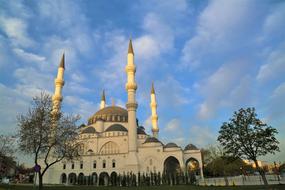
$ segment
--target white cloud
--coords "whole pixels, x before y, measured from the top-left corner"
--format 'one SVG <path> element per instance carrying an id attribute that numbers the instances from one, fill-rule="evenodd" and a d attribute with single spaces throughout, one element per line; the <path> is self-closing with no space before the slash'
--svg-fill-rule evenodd
<path id="1" fill-rule="evenodd" d="M 63 104 L 66 104 L 70 106 L 73 113 L 79 114 L 81 116 L 81 120 L 86 123 L 88 118 L 99 109 L 99 103 L 95 104 L 92 102 L 76 96 L 65 96 L 63 102 Z"/>
<path id="2" fill-rule="evenodd" d="M 9 38 L 13 45 L 17 46 L 18 45 L 22 46 L 23 47 L 29 47 L 33 45 L 34 43 L 32 39 L 28 36 L 27 29 L 27 23 L 23 19 L 8 17 L 6 17 L 2 15 L 0 15 L 0 30 L 2 27 L 2 29 L 6 34 Z"/>
<path id="3" fill-rule="evenodd" d="M 183 105 L 188 104 L 192 101 L 191 100 L 187 95 L 189 94 L 190 90 L 187 86 L 184 86 L 178 81 L 171 76 L 167 76 L 162 80 L 155 83 L 156 94 L 157 96 L 157 100 L 160 106 L 164 107 L 165 106 L 179 106 Z M 149 97 L 149 92 L 148 95 Z"/>
<path id="4" fill-rule="evenodd" d="M 145 16 L 144 20 L 143 27 L 146 31 L 146 32 L 151 34 L 156 40 L 158 44 L 158 45 L 162 52 L 167 51 L 172 49 L 174 41 L 174 35 L 172 30 L 169 25 L 166 24 L 166 21 L 161 18 L 160 15 L 159 15 L 155 13 L 149 13 Z"/>
<path id="5" fill-rule="evenodd" d="M 105 34 L 106 42 L 103 47 L 104 50 L 109 52 L 110 57 L 107 58 L 99 67 L 94 70 L 95 75 L 99 76 L 99 78 L 104 85 L 105 90 L 106 89 L 114 89 L 119 88 L 123 89 L 125 81 L 126 74 L 124 69 L 127 63 L 127 57 L 128 39 L 119 31 L 112 31 Z"/>
<path id="6" fill-rule="evenodd" d="M 272 94 L 269 99 L 269 104 L 266 111 L 269 115 L 268 116 L 268 120 L 272 122 L 275 121 L 276 123 L 281 121 L 281 123 L 283 122 L 284 124 L 284 119 L 285 109 L 284 111 L 285 103 L 284 101 L 285 97 L 285 82 L 283 82 L 273 90 Z"/>
<path id="7" fill-rule="evenodd" d="M 164 143 L 167 143 L 172 142 L 176 143 L 180 146 L 184 146 L 186 141 L 185 140 L 185 136 L 183 127 L 181 125 L 181 120 L 177 118 L 173 118 L 168 122 L 164 128 L 161 128 L 160 134 L 162 134 L 161 137 Z"/>
<path id="8" fill-rule="evenodd" d="M 22 67 L 24 68 L 20 68 L 16 69 L 13 73 L 13 76 L 16 78 L 18 83 L 16 84 L 22 85 L 22 84 L 36 88 L 40 88 L 44 89 L 49 90 L 53 89 L 53 82 L 54 76 L 50 75 L 46 73 L 38 72 L 40 71 L 32 67 Z"/>
<path id="9" fill-rule="evenodd" d="M 285 71 L 285 52 L 284 50 L 285 46 L 283 43 L 280 48 L 276 50 L 269 53 L 266 63 L 260 67 L 257 77 L 257 80 L 261 82 L 265 82 L 266 81 L 275 79 L 282 76 Z"/>
<path id="10" fill-rule="evenodd" d="M 196 85 L 198 91 L 203 95 L 205 99 L 199 106 L 198 117 L 201 119 L 208 119 L 214 116 L 218 110 L 222 107 L 232 107 L 236 108 L 250 102 L 252 93 L 251 90 L 251 79 L 247 72 L 251 69 L 246 62 L 239 61 L 223 65 L 205 80 L 200 83 Z"/>
<path id="11" fill-rule="evenodd" d="M 144 126 L 147 133 L 150 134 L 151 134 L 152 124 L 151 116 L 150 116 L 143 122 L 143 126 Z"/>
<path id="12" fill-rule="evenodd" d="M 285 27 L 284 21 L 285 15 L 285 3 L 283 2 L 279 2 L 281 3 L 278 3 L 272 8 L 270 13 L 266 18 L 263 25 L 263 33 L 261 37 L 261 40 L 263 40 L 275 38 L 279 38 L 284 39 Z"/>
<path id="13" fill-rule="evenodd" d="M 18 114 L 22 114 L 26 112 L 28 108 L 30 99 L 29 99 L 25 96 L 19 91 L 8 87 L 1 83 L 0 84 L 0 100 L 1 98 L 0 105 L 0 117 L 1 123 L 0 128 L 1 133 L 6 133 L 15 132 L 17 127 L 17 122 L 16 118 Z"/>
<path id="14" fill-rule="evenodd" d="M 138 37 L 134 42 L 134 47 L 138 47 L 136 49 L 136 55 L 138 55 L 138 59 L 147 59 L 147 60 L 157 56 L 160 54 L 160 48 L 156 41 L 155 40 L 151 35 L 143 35 L 145 36 Z"/>
<path id="15" fill-rule="evenodd" d="M 79 83 L 82 82 L 86 81 L 86 79 L 82 73 L 78 74 L 80 73 L 73 73 L 72 72 L 71 77 L 73 80 L 74 81 Z"/>
<path id="16" fill-rule="evenodd" d="M 233 48 L 243 40 L 243 44 L 247 43 L 249 37 L 244 26 L 249 24 L 252 19 L 249 19 L 249 13 L 252 13 L 253 6 L 251 6 L 252 2 L 247 1 L 243 0 L 237 1 L 219 0 L 210 1 L 208 5 L 199 16 L 198 23 L 196 29 L 196 34 L 192 37 L 186 42 L 182 52 L 182 66 L 185 67 L 194 68 L 200 65 L 200 60 L 210 52 L 223 52 Z"/>
<path id="17" fill-rule="evenodd" d="M 166 131 L 170 132 L 174 132 L 180 129 L 181 127 L 180 120 L 175 118 L 176 119 L 173 119 L 169 121 L 164 129 Z"/>
<path id="18" fill-rule="evenodd" d="M 27 52 L 22 49 L 18 48 L 14 48 L 13 50 L 15 54 L 21 58 L 22 59 L 27 61 L 28 62 L 32 61 L 33 62 L 38 62 L 45 61 L 46 59 L 45 57 L 37 55 L 37 54 Z"/>
<path id="19" fill-rule="evenodd" d="M 190 132 L 189 130 L 190 135 L 189 142 L 186 143 L 191 143 L 195 145 L 199 148 L 201 148 L 207 146 L 207 145 L 216 143 L 216 137 L 215 133 L 210 127 L 194 125 L 195 126 L 190 127 Z"/>

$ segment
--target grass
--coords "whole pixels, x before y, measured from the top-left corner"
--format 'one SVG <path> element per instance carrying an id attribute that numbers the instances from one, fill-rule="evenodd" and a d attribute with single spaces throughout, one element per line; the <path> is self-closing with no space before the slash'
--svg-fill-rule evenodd
<path id="1" fill-rule="evenodd" d="M 206 187 L 186 185 L 179 185 L 177 186 L 154 186 L 134 187 L 106 187 L 102 186 L 98 187 L 94 186 L 46 186 L 45 185 L 44 190 L 83 190 L 81 189 L 88 190 L 216 190 L 214 189 L 223 190 L 267 190 L 265 189 L 272 190 L 280 190 L 284 189 L 285 190 L 285 185 L 270 185 L 266 187 L 262 186 L 245 186 L 225 187 L 212 187 L 210 186 Z M 32 190 L 34 189 L 32 185 L 0 185 L 0 190 Z"/>

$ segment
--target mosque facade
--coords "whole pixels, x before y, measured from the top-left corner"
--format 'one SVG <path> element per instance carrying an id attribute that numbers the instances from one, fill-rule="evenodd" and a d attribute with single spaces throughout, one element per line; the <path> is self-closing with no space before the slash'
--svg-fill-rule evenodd
<path id="1" fill-rule="evenodd" d="M 154 85 L 151 86 L 150 99 L 150 103 L 152 126 L 152 134 L 147 134 L 143 126 L 139 126 L 137 120 L 137 113 L 138 105 L 136 99 L 137 84 L 135 79 L 136 67 L 134 60 L 134 53 L 131 39 L 128 46 L 127 63 L 125 70 L 127 77 L 126 87 L 127 97 L 126 107 L 113 106 L 106 106 L 105 92 L 103 91 L 99 110 L 88 119 L 87 124 L 80 128 L 78 140 L 82 143 L 82 149 L 80 158 L 72 161 L 64 160 L 53 165 L 46 173 L 43 180 L 44 184 L 81 184 L 102 185 L 109 185 L 113 183 L 114 179 L 118 179 L 118 176 L 122 176 L 131 174 L 137 177 L 140 175 L 148 175 L 155 173 L 160 175 L 168 173 L 183 172 L 187 172 L 195 167 L 195 173 L 196 177 L 203 178 L 202 160 L 201 151 L 194 144 L 189 144 L 184 148 L 172 142 L 161 142 L 158 137 L 159 131 L 156 95 Z M 62 89 L 64 85 L 64 79 L 65 61 L 63 56 L 58 69 L 58 73 L 55 82 L 55 91 L 53 97 L 53 110 L 56 111 L 60 109 L 60 104 L 63 99 L 62 94 Z"/>

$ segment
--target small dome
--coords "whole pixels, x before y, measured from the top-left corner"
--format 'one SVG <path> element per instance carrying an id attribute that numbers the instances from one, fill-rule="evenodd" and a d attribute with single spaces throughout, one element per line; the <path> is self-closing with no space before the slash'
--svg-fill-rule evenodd
<path id="1" fill-rule="evenodd" d="M 185 148 L 184 150 L 198 150 L 198 149 L 195 145 L 191 144 L 188 144 Z"/>
<path id="2" fill-rule="evenodd" d="M 137 128 L 137 134 L 146 135 L 145 130 L 143 126 L 141 126 Z"/>
<path id="3" fill-rule="evenodd" d="M 153 137 L 148 137 L 145 141 L 144 143 L 161 143 L 162 144 L 157 138 Z"/>
<path id="4" fill-rule="evenodd" d="M 116 131 L 122 131 L 127 132 L 128 130 L 123 126 L 119 124 L 114 124 L 112 125 L 105 130 L 105 132 Z"/>
<path id="5" fill-rule="evenodd" d="M 95 128 L 91 127 L 89 127 L 85 129 L 81 132 L 84 133 L 96 133 L 96 132 Z"/>
<path id="6" fill-rule="evenodd" d="M 83 122 L 79 127 L 80 128 L 82 128 L 86 126 Z"/>
<path id="7" fill-rule="evenodd" d="M 167 144 L 163 147 L 166 148 L 178 148 L 178 145 L 174 143 L 173 144 L 172 142 Z"/>
<path id="8" fill-rule="evenodd" d="M 98 111 L 92 116 L 88 119 L 88 124 L 90 125 L 94 123 L 98 120 L 101 120 L 109 122 L 109 121 L 114 122 L 127 122 L 128 120 L 128 114 L 127 110 L 121 107 L 117 106 L 110 106 L 103 108 Z"/>

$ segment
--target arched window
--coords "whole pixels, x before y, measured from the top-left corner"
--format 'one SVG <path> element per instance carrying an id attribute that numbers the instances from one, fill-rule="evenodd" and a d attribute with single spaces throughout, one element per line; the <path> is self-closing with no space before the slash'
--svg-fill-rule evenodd
<path id="1" fill-rule="evenodd" d="M 74 162 L 72 162 L 71 167 L 71 169 L 74 169 Z"/>
<path id="2" fill-rule="evenodd" d="M 66 163 L 63 163 L 63 169 L 66 169 Z"/>
<path id="3" fill-rule="evenodd" d="M 83 161 L 80 161 L 80 169 L 83 169 Z"/>
<path id="4" fill-rule="evenodd" d="M 93 161 L 93 167 L 95 170 L 96 166 L 96 161 Z"/>
<path id="5" fill-rule="evenodd" d="M 114 159 L 112 161 L 112 167 L 115 168 L 116 167 L 116 163 Z"/>
<path id="6" fill-rule="evenodd" d="M 152 165 L 153 161 L 152 163 L 152 159 L 150 159 L 150 165 Z"/>
<path id="7" fill-rule="evenodd" d="M 110 141 L 110 142 L 105 143 L 101 148 L 100 150 L 100 154 L 110 154 L 119 153 L 119 146 L 115 143 Z"/>
<path id="8" fill-rule="evenodd" d="M 102 167 L 105 168 L 106 168 L 106 160 L 103 160 L 103 162 Z"/>

